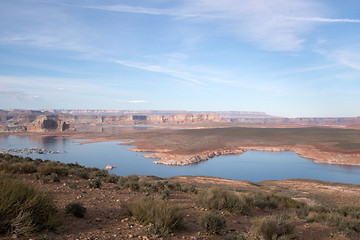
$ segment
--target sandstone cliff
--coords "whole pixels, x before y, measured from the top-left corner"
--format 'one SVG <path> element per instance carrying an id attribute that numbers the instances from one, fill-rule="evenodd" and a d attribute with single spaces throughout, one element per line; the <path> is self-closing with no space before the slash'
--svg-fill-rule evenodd
<path id="1" fill-rule="evenodd" d="M 103 116 L 83 115 L 78 116 L 66 115 L 59 115 L 59 119 L 63 120 L 73 125 L 88 125 L 92 124 L 101 125 L 148 125 L 171 124 L 194 124 L 198 123 L 221 122 L 225 122 L 216 114 L 177 114 L 173 115 L 107 115 Z"/>
<path id="2" fill-rule="evenodd" d="M 45 116 L 40 116 L 29 125 L 27 127 L 27 131 L 30 132 L 38 132 L 57 131 L 65 131 L 69 130 L 73 131 L 75 129 L 65 122 L 61 120 L 57 120 L 57 119 Z"/>

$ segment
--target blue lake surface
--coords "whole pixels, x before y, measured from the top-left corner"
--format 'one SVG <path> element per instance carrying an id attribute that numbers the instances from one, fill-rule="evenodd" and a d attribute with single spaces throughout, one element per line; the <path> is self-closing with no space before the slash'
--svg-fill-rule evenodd
<path id="1" fill-rule="evenodd" d="M 360 167 L 356 166 L 344 166 L 314 163 L 310 160 L 303 158 L 292 152 L 266 152 L 250 151 L 240 155 L 230 155 L 217 157 L 195 165 L 179 166 L 170 166 L 153 164 L 154 159 L 143 158 L 141 153 L 126 150 L 129 146 L 116 145 L 120 142 L 104 142 L 85 144 L 76 143 L 83 140 L 69 139 L 58 137 L 45 137 L 36 136 L 27 137 L 10 135 L 6 136 L 0 136 L 0 149 L 21 148 L 26 148 L 37 147 L 60 151 L 60 154 L 35 154 L 25 155 L 34 158 L 48 159 L 68 163 L 73 163 L 77 162 L 82 165 L 89 167 L 105 168 L 106 165 L 112 165 L 117 167 L 109 172 L 123 176 L 132 174 L 147 175 L 154 175 L 160 177 L 166 177 L 186 175 L 198 176 L 198 175 L 219 177 L 237 180 L 245 180 L 255 182 L 266 180 L 277 180 L 297 178 L 303 178 L 345 183 L 360 184 Z"/>

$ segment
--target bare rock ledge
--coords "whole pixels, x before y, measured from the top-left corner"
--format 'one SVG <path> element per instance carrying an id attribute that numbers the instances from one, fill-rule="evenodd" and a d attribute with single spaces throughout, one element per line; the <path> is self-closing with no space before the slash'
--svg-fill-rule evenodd
<path id="1" fill-rule="evenodd" d="M 238 155 L 242 154 L 247 151 L 266 151 L 273 152 L 292 151 L 304 158 L 310 159 L 317 163 L 323 163 L 343 165 L 356 165 L 360 166 L 360 154 L 343 153 L 335 152 L 329 152 L 317 149 L 316 147 L 308 145 L 297 145 L 295 146 L 252 146 L 240 147 L 236 149 L 218 149 L 211 151 L 204 151 L 200 153 L 194 154 L 172 154 L 169 150 L 163 149 L 143 149 L 135 147 L 135 148 L 130 149 L 137 152 L 155 152 L 157 153 L 145 154 L 144 153 L 144 157 L 149 158 L 155 158 L 160 160 L 154 161 L 155 164 L 174 165 L 180 166 L 194 164 L 211 159 L 211 158 L 223 155 Z"/>

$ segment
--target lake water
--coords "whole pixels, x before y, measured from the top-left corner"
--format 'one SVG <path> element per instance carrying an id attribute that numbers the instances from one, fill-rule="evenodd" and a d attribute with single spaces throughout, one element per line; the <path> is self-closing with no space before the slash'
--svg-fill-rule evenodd
<path id="1" fill-rule="evenodd" d="M 54 160 L 66 163 L 73 163 L 77 162 L 88 167 L 92 167 L 105 168 L 106 165 L 112 165 L 117 167 L 110 172 L 123 176 L 132 174 L 145 175 L 154 175 L 160 177 L 166 177 L 186 175 L 198 176 L 198 175 L 219 177 L 237 180 L 245 180 L 255 182 L 266 180 L 278 180 L 296 178 L 303 178 L 345 183 L 360 184 L 360 167 L 331 165 L 314 163 L 310 160 L 303 158 L 292 152 L 266 152 L 250 151 L 240 155 L 230 155 L 217 157 L 195 165 L 181 166 L 170 166 L 153 164 L 154 159 L 143 158 L 141 153 L 126 150 L 129 146 L 116 145 L 120 142 L 104 142 L 85 144 L 80 144 L 76 142 L 85 140 L 78 140 L 55 137 L 25 137 L 10 135 L 8 136 L 0 136 L 0 149 L 37 147 L 60 151 L 60 154 L 34 154 L 26 155 L 33 158 L 37 158 Z"/>

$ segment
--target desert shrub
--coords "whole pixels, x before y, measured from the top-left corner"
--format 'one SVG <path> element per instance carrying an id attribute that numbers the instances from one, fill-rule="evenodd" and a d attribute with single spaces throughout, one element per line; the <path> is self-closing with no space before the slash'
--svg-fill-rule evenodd
<path id="1" fill-rule="evenodd" d="M 166 189 L 162 191 L 161 198 L 164 199 L 169 199 L 171 194 L 169 190 L 167 189 Z"/>
<path id="2" fill-rule="evenodd" d="M 269 208 L 274 209 L 279 207 L 292 208 L 296 208 L 298 209 L 307 206 L 306 204 L 292 199 L 292 198 L 285 196 L 260 192 L 251 192 L 245 196 L 245 200 L 247 204 L 257 207 L 261 209 Z"/>
<path id="3" fill-rule="evenodd" d="M 296 214 L 298 218 L 300 218 L 304 219 L 309 215 L 310 209 L 309 207 L 304 207 L 296 209 Z"/>
<path id="4" fill-rule="evenodd" d="M 226 227 L 226 222 L 225 218 L 221 214 L 217 212 L 213 212 L 213 213 L 204 214 L 199 220 L 199 224 L 200 228 L 212 234 L 217 234 L 223 229 Z"/>
<path id="5" fill-rule="evenodd" d="M 193 186 L 190 187 L 190 192 L 197 194 L 198 194 L 198 190 Z"/>
<path id="6" fill-rule="evenodd" d="M 99 170 L 95 171 L 95 173 L 94 177 L 97 178 L 102 178 L 106 179 L 107 178 L 109 174 L 107 170 L 103 169 L 97 169 Z"/>
<path id="7" fill-rule="evenodd" d="M 30 162 L 17 162 L 15 163 L 8 163 L 4 165 L 4 172 L 11 173 L 24 173 L 29 174 L 37 172 L 37 167 L 34 163 Z"/>
<path id="8" fill-rule="evenodd" d="M 140 184 L 137 182 L 131 182 L 128 184 L 128 188 L 133 191 L 139 191 L 140 189 Z"/>
<path id="9" fill-rule="evenodd" d="M 342 215 L 335 211 L 333 212 L 318 212 L 320 213 L 313 212 L 309 214 L 308 222 L 316 222 L 327 225 L 328 226 L 333 226 L 337 228 L 337 230 L 342 232 L 348 237 L 351 239 L 359 239 L 360 227 L 360 221 L 351 221 Z"/>
<path id="10" fill-rule="evenodd" d="M 53 173 L 55 173 L 60 176 L 67 176 L 68 174 L 68 169 L 64 167 L 60 166 L 57 166 L 50 163 L 45 164 L 41 165 L 37 168 L 38 173 L 41 175 L 49 175 Z"/>
<path id="11" fill-rule="evenodd" d="M 317 205 L 315 206 L 311 206 L 310 209 L 311 212 L 322 213 L 329 213 L 331 210 L 328 208 L 322 205 Z"/>
<path id="12" fill-rule="evenodd" d="M 247 240 L 247 237 L 243 234 L 233 234 L 235 235 L 231 235 L 224 238 L 224 240 Z"/>
<path id="13" fill-rule="evenodd" d="M 25 162 L 27 163 L 23 163 L 20 170 L 20 173 L 31 174 L 37 172 L 37 167 L 35 163 L 31 162 Z"/>
<path id="14" fill-rule="evenodd" d="M 272 209 L 279 207 L 279 203 L 278 202 L 272 195 L 261 192 L 252 192 L 245 196 L 245 201 L 250 205 L 252 205 L 261 209 L 270 208 L 274 208 Z"/>
<path id="15" fill-rule="evenodd" d="M 168 182 L 166 181 L 158 181 L 157 184 L 158 189 L 160 190 L 164 190 L 166 185 Z"/>
<path id="16" fill-rule="evenodd" d="M 143 187 L 144 186 L 146 191 L 149 193 L 154 192 L 158 192 L 159 190 L 157 186 L 155 185 L 153 185 L 149 183 L 143 183 Z"/>
<path id="17" fill-rule="evenodd" d="M 65 182 L 65 185 L 72 189 L 77 189 L 78 187 L 77 183 L 75 182 Z"/>
<path id="18" fill-rule="evenodd" d="M 287 208 L 293 208 L 297 209 L 306 207 L 308 206 L 305 202 L 297 201 L 291 198 L 291 197 L 280 195 L 275 194 L 271 194 L 271 196 L 278 204 L 280 206 Z"/>
<path id="19" fill-rule="evenodd" d="M 89 179 L 90 177 L 89 173 L 85 169 L 81 169 L 75 168 L 77 169 L 71 169 L 69 172 L 77 177 L 83 179 Z"/>
<path id="20" fill-rule="evenodd" d="M 199 206 L 212 210 L 225 210 L 236 213 L 241 214 L 247 214 L 247 207 L 245 202 L 241 199 L 234 193 L 229 191 L 218 188 L 211 188 L 206 191 L 201 191 L 194 199 L 195 203 Z"/>
<path id="21" fill-rule="evenodd" d="M 140 188 L 139 177 L 136 175 L 130 175 L 126 177 L 118 177 L 118 181 L 119 185 L 125 188 L 128 188 L 133 191 L 140 191 L 141 186 Z"/>
<path id="22" fill-rule="evenodd" d="M 118 184 L 123 187 L 125 187 L 126 183 L 128 182 L 128 178 L 123 176 L 120 176 L 118 180 Z"/>
<path id="23" fill-rule="evenodd" d="M 39 179 L 42 183 L 49 183 L 51 179 L 50 176 L 40 176 Z"/>
<path id="24" fill-rule="evenodd" d="M 128 176 L 127 177 L 128 181 L 131 181 L 138 182 L 140 179 L 138 175 L 130 175 Z"/>
<path id="25" fill-rule="evenodd" d="M 79 218 L 83 218 L 85 213 L 86 213 L 86 209 L 81 203 L 75 202 L 73 202 L 66 205 L 66 212 L 69 213 L 70 213 Z"/>
<path id="26" fill-rule="evenodd" d="M 54 182 L 60 182 L 60 178 L 59 178 L 58 174 L 55 173 L 51 173 L 49 177 L 50 177 L 50 179 Z"/>
<path id="27" fill-rule="evenodd" d="M 167 189 L 171 190 L 175 190 L 175 185 L 171 183 L 169 183 L 166 185 Z"/>
<path id="28" fill-rule="evenodd" d="M 182 220 L 182 216 L 178 207 L 172 204 L 171 202 L 164 200 L 148 198 L 144 198 L 137 201 L 124 203 L 123 206 L 136 220 L 145 224 L 151 224 L 150 229 L 149 229 L 152 233 L 157 234 L 165 235 L 169 232 L 174 230 L 181 226 Z"/>
<path id="29" fill-rule="evenodd" d="M 94 188 L 99 188 L 101 187 L 101 183 L 100 179 L 96 178 L 97 179 L 93 179 L 89 181 L 89 187 Z"/>
<path id="30" fill-rule="evenodd" d="M 119 178 L 117 175 L 113 174 L 109 174 L 105 179 L 105 182 L 110 183 L 117 183 Z"/>
<path id="31" fill-rule="evenodd" d="M 59 226 L 59 222 L 56 217 L 56 212 L 55 205 L 52 198 L 45 193 L 37 191 L 33 188 L 19 181 L 9 177 L 1 176 L 0 181 L 0 234 L 2 234 L 10 232 L 19 236 L 27 236 L 32 233 L 44 230 L 54 230 Z"/>
<path id="32" fill-rule="evenodd" d="M 183 191 L 183 189 L 180 183 L 179 184 L 178 182 L 174 184 L 174 190 L 177 191 Z"/>
<path id="33" fill-rule="evenodd" d="M 289 239 L 293 238 L 294 226 L 290 225 L 287 221 L 290 217 L 287 215 L 278 215 L 272 217 L 263 219 L 259 224 L 257 228 L 257 230 L 258 234 L 262 236 L 265 240 L 269 240 L 284 239 L 285 236 Z"/>
<path id="34" fill-rule="evenodd" d="M 3 172 L 8 172 L 8 168 L 10 164 L 7 162 L 3 162 L 5 161 L 1 162 L 0 163 L 0 171 Z"/>
<path id="35" fill-rule="evenodd" d="M 360 206 L 350 205 L 343 205 L 345 206 L 341 206 L 337 211 L 342 215 L 346 217 L 347 216 L 349 216 L 356 219 L 360 219 Z"/>

